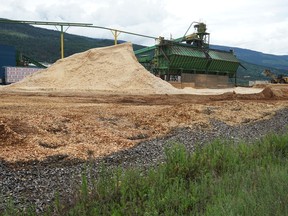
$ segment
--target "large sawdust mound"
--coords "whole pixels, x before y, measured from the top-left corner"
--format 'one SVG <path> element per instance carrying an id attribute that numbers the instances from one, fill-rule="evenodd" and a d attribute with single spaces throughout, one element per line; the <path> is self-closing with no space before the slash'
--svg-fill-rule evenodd
<path id="1" fill-rule="evenodd" d="M 64 59 L 58 61 L 47 69 L 38 72 L 17 83 L 11 85 L 7 88 L 30 90 L 54 90 L 58 91 L 65 90 L 88 90 L 116 92 L 153 94 L 157 93 L 161 94 L 166 93 L 174 93 L 178 91 L 170 84 L 153 75 L 149 72 L 140 64 L 138 62 L 134 54 L 131 43 L 125 43 L 119 45 L 101 48 L 97 48 L 73 55 Z"/>

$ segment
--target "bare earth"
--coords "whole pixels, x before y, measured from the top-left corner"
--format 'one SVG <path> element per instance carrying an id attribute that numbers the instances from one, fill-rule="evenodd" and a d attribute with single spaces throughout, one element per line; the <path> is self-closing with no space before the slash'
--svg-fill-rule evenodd
<path id="1" fill-rule="evenodd" d="M 0 90 L 0 158 L 8 162 L 35 160 L 43 160 L 50 156 L 61 155 L 67 159 L 85 159 L 104 156 L 117 151 L 131 147 L 142 141 L 167 135 L 173 129 L 183 127 L 200 128 L 208 131 L 210 126 L 209 119 L 218 119 L 230 125 L 243 124 L 268 118 L 272 118 L 275 111 L 288 107 L 288 91 L 287 85 L 276 85 L 267 87 L 260 93 L 250 94 L 226 93 L 219 95 L 174 94 L 170 95 L 139 95 L 99 93 L 87 92 L 28 92 Z"/>
<path id="2" fill-rule="evenodd" d="M 14 162 L 34 160 L 44 160 L 50 156 L 60 156 L 66 159 L 83 159 L 94 158 L 107 155 L 117 151 L 132 147 L 142 141 L 168 135 L 171 130 L 181 127 L 199 128 L 205 130 L 210 130 L 210 119 L 220 120 L 231 125 L 242 124 L 267 118 L 271 118 L 276 111 L 288 106 L 288 94 L 287 85 L 262 86 L 262 88 L 204 89 L 177 89 L 167 82 L 153 75 L 148 71 L 136 60 L 131 43 L 125 43 L 115 46 L 92 49 L 84 52 L 75 54 L 64 59 L 59 60 L 48 68 L 37 72 L 14 84 L 0 87 L 0 158 L 8 162 Z"/>

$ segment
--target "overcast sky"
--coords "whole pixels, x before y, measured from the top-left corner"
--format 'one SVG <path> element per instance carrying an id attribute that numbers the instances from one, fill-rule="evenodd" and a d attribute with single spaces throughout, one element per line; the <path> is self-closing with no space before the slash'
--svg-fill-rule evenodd
<path id="1" fill-rule="evenodd" d="M 207 24 L 208 32 L 210 32 L 210 44 L 223 45 L 234 47 L 246 48 L 267 53 L 282 55 L 288 55 L 288 0 L 207 0 L 201 1 L 197 0 L 51 0 L 47 1 L 39 0 L 0 0 L 0 17 L 9 19 L 24 20 L 51 21 L 76 22 L 89 23 L 99 26 L 110 27 L 142 34 L 154 36 L 160 36 L 177 38 L 183 36 L 192 21 L 203 21 Z M 69 33 L 78 34 L 95 38 L 113 38 L 112 33 L 106 30 L 71 27 L 66 31 Z M 125 34 L 120 34 L 119 39 L 145 45 L 154 45 L 154 40 Z M 190 33 L 194 32 L 192 27 Z"/>

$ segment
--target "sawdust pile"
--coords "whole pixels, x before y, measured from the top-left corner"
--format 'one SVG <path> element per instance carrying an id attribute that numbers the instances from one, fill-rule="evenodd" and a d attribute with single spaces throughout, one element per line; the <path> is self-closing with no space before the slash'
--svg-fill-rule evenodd
<path id="1" fill-rule="evenodd" d="M 153 94 L 157 93 L 161 94 L 165 93 L 174 93 L 178 91 L 170 84 L 153 75 L 144 68 L 137 60 L 134 54 L 131 43 L 125 43 L 119 45 L 101 48 L 89 49 L 91 50 L 76 54 L 58 61 L 47 69 L 38 72 L 17 83 L 11 85 L 6 88 L 29 90 L 54 90 L 58 91 L 65 90 L 74 90 L 79 91 L 83 90 L 131 93 L 138 93 Z"/>

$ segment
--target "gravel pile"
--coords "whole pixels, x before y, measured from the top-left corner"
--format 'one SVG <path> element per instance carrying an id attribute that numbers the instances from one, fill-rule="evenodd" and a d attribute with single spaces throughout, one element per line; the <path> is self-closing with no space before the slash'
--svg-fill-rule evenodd
<path id="1" fill-rule="evenodd" d="M 88 164 L 81 161 L 65 161 L 65 157 L 60 155 L 50 158 L 44 162 L 32 161 L 28 163 L 11 165 L 0 160 L 0 212 L 4 210 L 9 199 L 14 200 L 15 204 L 18 208 L 25 208 L 30 205 L 35 205 L 37 212 L 43 211 L 49 204 L 53 203 L 57 192 L 59 193 L 61 199 L 70 202 L 73 198 L 73 189 L 77 188 L 81 183 L 81 175 L 84 173 L 95 173 L 99 172 L 100 164 L 104 163 L 109 169 L 116 166 L 125 167 L 147 167 L 155 165 L 164 160 L 164 147 L 176 142 L 183 143 L 189 151 L 193 151 L 196 145 L 202 145 L 214 139 L 219 138 L 231 139 L 235 142 L 242 140 L 252 140 L 259 139 L 265 135 L 273 132 L 280 133 L 287 132 L 288 124 L 288 108 L 277 112 L 273 118 L 254 122 L 250 122 L 237 126 L 230 126 L 222 122 L 211 119 L 211 130 L 192 130 L 188 128 L 179 128 L 171 132 L 169 136 L 141 143 L 133 148 L 116 153 Z"/>

